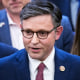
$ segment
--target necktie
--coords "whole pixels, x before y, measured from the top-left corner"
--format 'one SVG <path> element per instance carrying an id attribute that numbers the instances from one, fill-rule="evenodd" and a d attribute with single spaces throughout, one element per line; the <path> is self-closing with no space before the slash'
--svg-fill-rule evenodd
<path id="1" fill-rule="evenodd" d="M 42 63 L 41 63 L 38 68 L 38 72 L 36 78 L 36 80 L 44 80 L 43 77 L 43 72 L 45 65 Z"/>

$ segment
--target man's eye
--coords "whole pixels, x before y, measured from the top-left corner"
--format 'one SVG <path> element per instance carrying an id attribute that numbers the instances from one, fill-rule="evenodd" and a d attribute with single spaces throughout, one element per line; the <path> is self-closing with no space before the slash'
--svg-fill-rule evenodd
<path id="1" fill-rule="evenodd" d="M 26 31 L 27 34 L 32 34 L 34 32 L 30 31 Z"/>
<path id="2" fill-rule="evenodd" d="M 40 34 L 39 35 L 45 36 L 47 33 L 48 32 L 42 31 L 38 33 Z"/>

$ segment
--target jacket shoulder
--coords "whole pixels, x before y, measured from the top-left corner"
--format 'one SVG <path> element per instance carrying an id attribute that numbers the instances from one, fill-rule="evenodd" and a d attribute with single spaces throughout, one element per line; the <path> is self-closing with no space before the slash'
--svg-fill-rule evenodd
<path id="1" fill-rule="evenodd" d="M 56 48 L 56 56 L 61 59 L 68 62 L 73 64 L 79 62 L 80 65 L 80 56 L 74 55 L 65 51 L 61 50 Z"/>
<path id="2" fill-rule="evenodd" d="M 2 9 L 1 11 L 0 9 L 0 16 L 4 15 L 6 13 L 6 9 Z"/>
<path id="3" fill-rule="evenodd" d="M 21 61 L 21 60 L 25 58 L 23 57 L 25 57 L 27 53 L 25 49 L 21 49 L 23 50 L 20 50 L 8 56 L 0 58 L 0 65 L 1 63 L 12 62 Z"/>

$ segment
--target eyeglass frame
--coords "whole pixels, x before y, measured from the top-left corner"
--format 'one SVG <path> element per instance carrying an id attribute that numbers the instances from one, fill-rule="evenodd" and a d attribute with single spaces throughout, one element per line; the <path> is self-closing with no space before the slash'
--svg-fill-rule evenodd
<path id="1" fill-rule="evenodd" d="M 49 31 L 43 31 L 47 33 L 47 37 L 45 38 L 40 38 L 39 36 L 39 32 L 41 31 L 33 32 L 34 31 L 30 31 L 34 34 L 29 38 L 25 36 L 24 36 L 23 32 L 25 31 L 25 32 L 27 31 L 22 28 L 21 31 L 24 37 L 28 39 L 31 39 L 34 35 L 35 32 L 36 34 L 39 39 L 47 39 L 48 35 L 58 27 L 60 26 L 58 26 L 53 28 Z"/>

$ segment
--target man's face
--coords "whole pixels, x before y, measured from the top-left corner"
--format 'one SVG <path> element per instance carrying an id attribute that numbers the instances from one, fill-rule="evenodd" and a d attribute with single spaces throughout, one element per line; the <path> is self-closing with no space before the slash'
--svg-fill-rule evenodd
<path id="1" fill-rule="evenodd" d="M 13 14 L 20 13 L 20 11 L 21 11 L 23 6 L 27 3 L 31 1 L 29 0 L 2 0 L 2 2 L 5 7 L 6 9 L 7 7 L 8 12 L 13 13 Z"/>
<path id="2" fill-rule="evenodd" d="M 35 32 L 33 36 L 33 37 L 29 39 L 24 37 L 23 35 L 23 39 L 24 45 L 31 58 L 41 60 L 42 61 L 48 57 L 48 56 L 51 52 L 53 48 L 55 41 L 56 40 L 58 39 L 60 35 L 58 31 L 58 33 L 56 32 L 54 31 L 56 30 L 52 31 L 53 32 L 49 33 L 47 38 L 45 39 L 39 39 L 36 34 Z M 29 33 L 27 34 L 30 34 L 30 31 L 36 32 L 41 31 L 49 31 L 54 28 L 53 23 L 52 25 L 52 20 L 50 15 L 42 15 L 40 16 L 32 17 L 26 20 L 23 20 L 23 30 L 27 30 L 25 31 L 29 30 Z"/>

